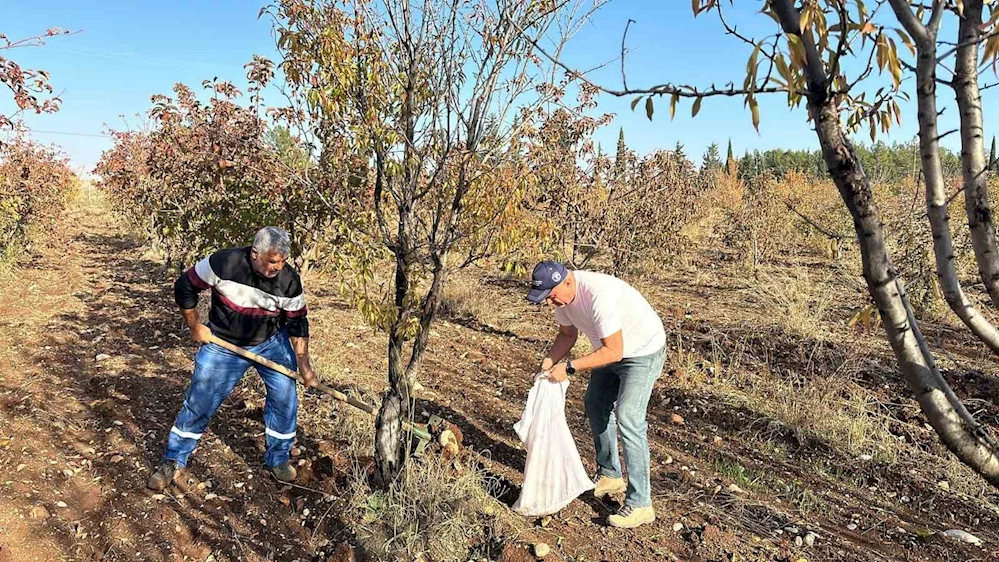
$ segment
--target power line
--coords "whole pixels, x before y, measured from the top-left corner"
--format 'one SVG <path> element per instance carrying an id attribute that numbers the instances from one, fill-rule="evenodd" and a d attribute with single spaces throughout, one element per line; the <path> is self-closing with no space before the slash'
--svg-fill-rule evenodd
<path id="1" fill-rule="evenodd" d="M 111 138 L 111 135 L 90 133 L 85 133 L 62 131 L 51 131 L 32 129 L 27 129 L 27 131 L 32 133 L 49 134 L 76 136 L 90 137 Z"/>

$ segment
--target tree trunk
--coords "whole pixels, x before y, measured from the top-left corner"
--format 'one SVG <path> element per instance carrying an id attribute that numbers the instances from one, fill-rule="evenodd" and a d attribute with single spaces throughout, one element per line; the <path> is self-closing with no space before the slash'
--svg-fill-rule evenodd
<path id="1" fill-rule="evenodd" d="M 852 145 L 843 133 L 835 100 L 829 94 L 829 80 L 821 57 L 810 34 L 801 35 L 800 14 L 791 0 L 772 0 L 772 5 L 786 33 L 795 35 L 802 40 L 806 57 L 804 68 L 808 92 L 808 108 L 830 174 L 853 219 L 861 252 L 865 280 L 884 322 L 886 334 L 901 372 L 924 414 L 945 445 L 962 461 L 995 486 L 999 486 L 999 460 L 996 443 L 958 400 L 934 364 L 933 357 L 921 334 L 895 269 L 887 253 L 882 223 L 868 179 Z M 904 22 L 900 8 L 910 10 L 907 3 L 893 1 L 893 7 Z M 916 17 L 910 11 L 908 21 Z"/>
<path id="2" fill-rule="evenodd" d="M 919 124 L 919 140 L 923 175 L 925 180 L 927 212 L 932 231 L 935 260 L 940 287 L 948 305 L 969 329 L 995 353 L 999 353 L 999 331 L 975 309 L 965 296 L 961 287 L 954 262 L 954 252 L 949 223 L 950 219 L 948 209 L 940 154 L 936 98 L 936 32 L 928 29 L 924 40 L 917 40 L 917 116 Z M 905 10 L 912 10 L 906 5 Z"/>
<path id="3" fill-rule="evenodd" d="M 902 374 L 931 425 L 948 448 L 962 461 L 994 485 L 999 486 L 999 461 L 993 441 L 958 400 L 935 366 L 923 340 L 893 265 L 887 253 L 882 224 L 868 180 L 852 146 L 843 134 L 833 101 L 823 95 L 809 100 L 809 110 L 816 123 L 816 132 L 830 173 L 854 221 L 862 256 L 863 273 L 870 292 L 883 318 L 886 332 Z"/>
<path id="4" fill-rule="evenodd" d="M 409 266 L 406 260 L 406 252 L 408 239 L 405 232 L 407 221 L 401 217 L 399 223 L 399 239 L 401 243 L 396 250 L 395 296 L 396 316 L 390 328 L 388 346 L 388 374 L 390 389 L 383 399 L 382 405 L 375 419 L 375 455 L 376 483 L 381 486 L 387 488 L 401 471 L 405 461 L 407 451 L 403 437 L 403 421 L 409 419 L 411 381 L 407 381 L 406 372 L 403 363 L 404 331 L 409 314 L 405 306 L 410 289 L 409 278 Z"/>
<path id="5" fill-rule="evenodd" d="M 999 307 L 999 254 L 996 242 L 996 231 L 990 206 L 987 185 L 987 164 L 985 160 L 983 117 L 977 65 L 979 48 L 979 43 L 974 41 L 981 36 L 982 0 L 966 0 L 964 6 L 964 17 L 960 18 L 957 56 L 953 84 L 960 116 L 960 127 L 962 143 L 962 165 L 965 205 L 974 250 L 981 278 L 994 306 Z"/>

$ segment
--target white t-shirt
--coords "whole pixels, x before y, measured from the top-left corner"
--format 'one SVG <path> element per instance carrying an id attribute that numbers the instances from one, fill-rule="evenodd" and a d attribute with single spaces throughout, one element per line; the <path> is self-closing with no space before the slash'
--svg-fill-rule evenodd
<path id="1" fill-rule="evenodd" d="M 624 358 L 640 357 L 659 351 L 666 343 L 665 331 L 660 317 L 642 295 L 625 281 L 609 275 L 588 271 L 574 271 L 577 288 L 576 296 L 571 303 L 555 308 L 556 319 L 563 326 L 574 326 L 589 338 L 594 351 L 602 347 L 601 338 L 605 338 L 618 331 L 622 331 Z"/>

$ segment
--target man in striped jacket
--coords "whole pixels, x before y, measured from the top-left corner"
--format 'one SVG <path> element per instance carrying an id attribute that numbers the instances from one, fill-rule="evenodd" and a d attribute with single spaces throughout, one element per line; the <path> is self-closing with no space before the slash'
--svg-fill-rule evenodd
<path id="1" fill-rule="evenodd" d="M 222 250 L 202 260 L 182 274 L 174 285 L 175 299 L 193 340 L 202 344 L 196 356 L 193 374 L 182 406 L 170 431 L 161 463 L 146 483 L 149 488 L 160 491 L 172 482 L 176 472 L 186 465 L 211 418 L 250 366 L 250 361 L 208 340 L 211 334 L 299 372 L 306 384 L 315 385 L 317 381 L 308 352 L 309 333 L 303 287 L 298 274 L 285 262 L 290 252 L 290 242 L 286 231 L 276 227 L 265 227 L 256 233 L 252 246 Z M 296 471 L 289 461 L 290 450 L 296 434 L 297 420 L 297 390 L 295 380 L 261 365 L 255 365 L 266 387 L 264 413 L 266 448 L 264 464 L 276 479 L 284 482 L 295 480 Z M 211 304 L 208 326 L 201 323 L 197 309 L 199 293 L 211 288 Z"/>

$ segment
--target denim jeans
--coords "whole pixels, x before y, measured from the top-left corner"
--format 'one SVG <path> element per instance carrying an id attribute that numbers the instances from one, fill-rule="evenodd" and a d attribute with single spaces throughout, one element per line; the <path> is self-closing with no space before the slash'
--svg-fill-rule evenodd
<path id="1" fill-rule="evenodd" d="M 585 396 L 585 407 L 594 440 L 596 459 L 600 475 L 615 478 L 622 477 L 617 441 L 618 428 L 622 439 L 628 476 L 627 490 L 625 504 L 635 507 L 651 506 L 650 467 L 650 456 L 647 435 L 647 409 L 654 383 L 661 376 L 665 358 L 665 347 L 654 353 L 643 356 L 625 359 L 593 370 Z"/>
<path id="2" fill-rule="evenodd" d="M 211 418 L 251 365 L 251 361 L 213 343 L 201 345 L 196 357 L 193 375 L 186 391 L 184 403 L 170 431 L 163 460 L 172 460 L 185 467 L 189 457 L 196 447 Z M 266 449 L 264 464 L 269 467 L 277 466 L 288 460 L 297 429 L 297 394 L 296 381 L 267 367 L 253 363 L 266 386 L 264 413 Z M 262 343 L 246 349 L 291 369 L 297 369 L 297 363 L 287 332 L 281 331 Z"/>

